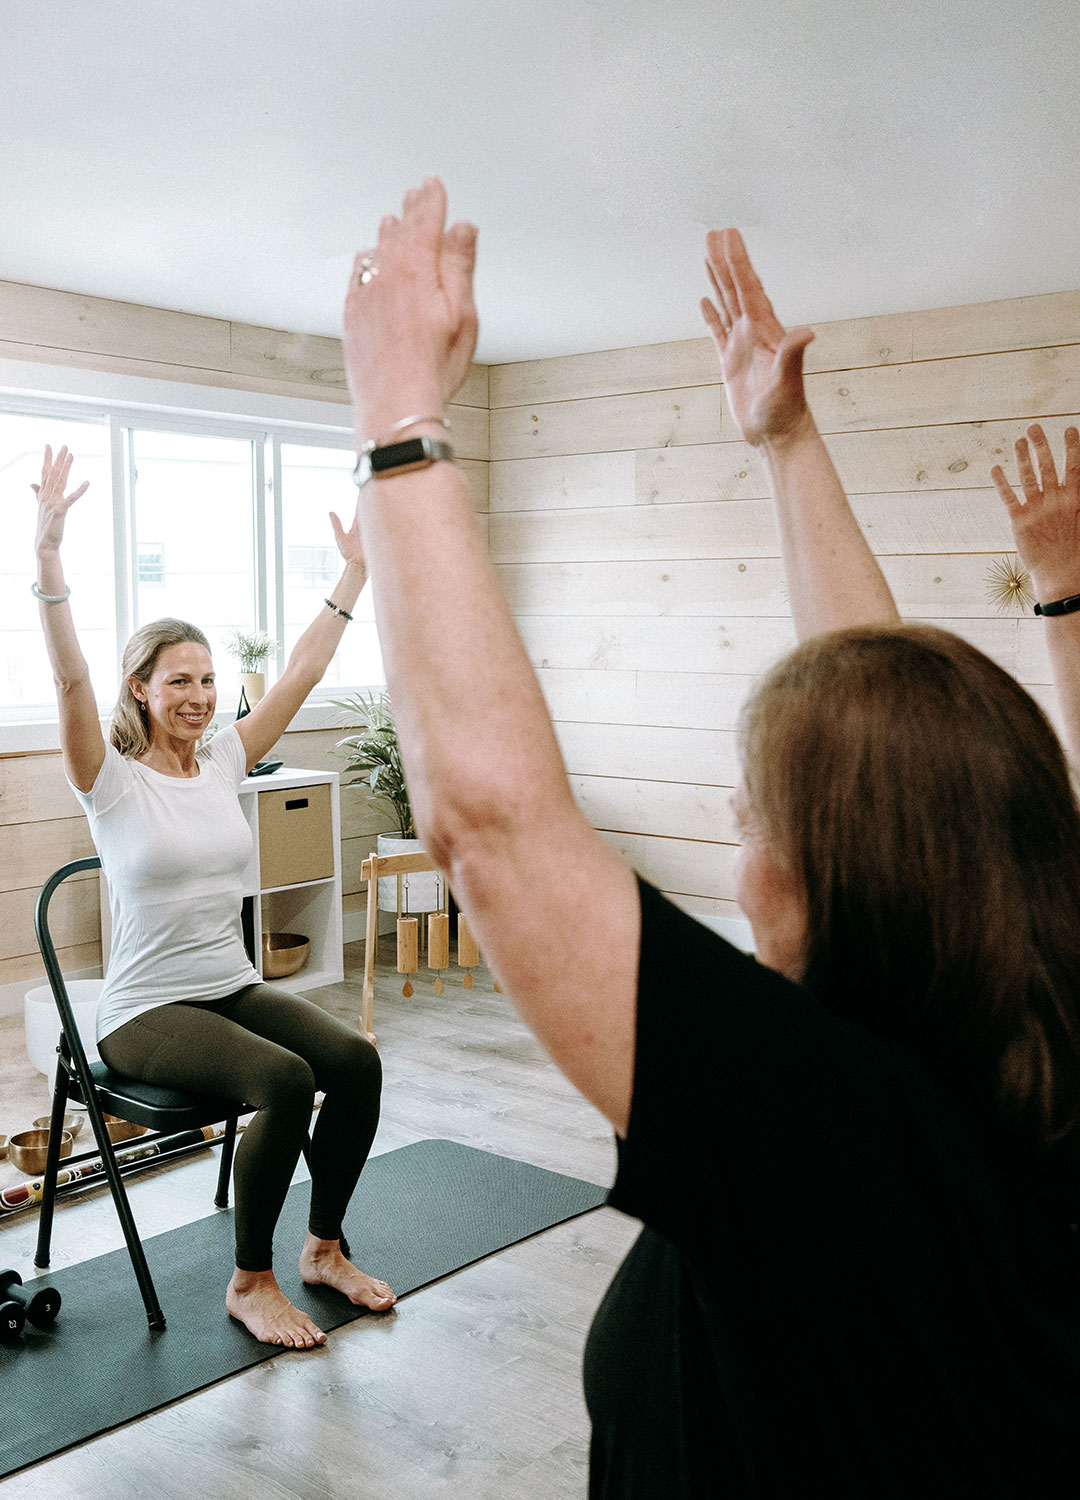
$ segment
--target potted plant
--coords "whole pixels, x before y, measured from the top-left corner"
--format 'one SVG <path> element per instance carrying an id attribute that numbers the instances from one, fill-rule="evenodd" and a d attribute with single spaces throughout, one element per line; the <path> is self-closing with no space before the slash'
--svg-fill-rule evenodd
<path id="1" fill-rule="evenodd" d="M 236 717 L 242 717 L 261 700 L 265 693 L 264 663 L 275 643 L 264 631 L 247 632 L 234 628 L 227 642 L 227 651 L 240 662 L 241 697 Z"/>
<path id="2" fill-rule="evenodd" d="M 400 755 L 400 748 L 389 697 L 385 692 L 366 694 L 357 693 L 346 699 L 333 701 L 335 705 L 363 719 L 365 727 L 339 741 L 335 753 L 345 761 L 348 770 L 360 773 L 344 785 L 366 785 L 375 801 L 383 803 L 392 813 L 397 832 L 378 835 L 377 852 L 381 855 L 399 854 L 420 850 L 422 846 L 418 839 Z M 436 910 L 439 905 L 439 877 L 433 873 L 409 875 L 408 906 L 411 913 Z M 384 910 L 397 910 L 397 883 L 393 877 L 379 881 L 379 907 Z"/>

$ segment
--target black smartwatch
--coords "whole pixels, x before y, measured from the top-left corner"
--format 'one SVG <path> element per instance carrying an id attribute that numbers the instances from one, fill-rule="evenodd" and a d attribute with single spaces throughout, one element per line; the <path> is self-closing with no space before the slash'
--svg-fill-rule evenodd
<path id="1" fill-rule="evenodd" d="M 1036 615 L 1047 617 L 1062 615 L 1080 610 L 1080 594 L 1078 594 L 1045 604 L 1036 603 L 1033 610 Z"/>
<path id="2" fill-rule="evenodd" d="M 353 472 L 353 481 L 359 488 L 371 480 L 421 469 L 440 461 L 454 461 L 454 451 L 448 442 L 424 436 L 380 446 L 365 447 L 361 452 Z"/>

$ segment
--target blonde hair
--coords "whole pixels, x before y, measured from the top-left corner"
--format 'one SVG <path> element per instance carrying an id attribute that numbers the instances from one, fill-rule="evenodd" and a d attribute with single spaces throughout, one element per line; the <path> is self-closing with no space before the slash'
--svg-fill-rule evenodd
<path id="1" fill-rule="evenodd" d="M 120 691 L 110 718 L 109 736 L 112 744 L 123 757 L 137 758 L 149 748 L 148 720 L 146 708 L 132 692 L 130 681 L 133 677 L 145 684 L 151 677 L 161 651 L 167 647 L 191 642 L 210 649 L 208 640 L 203 632 L 190 623 L 175 618 L 161 618 L 140 627 L 127 642 L 122 658 Z"/>
<path id="2" fill-rule="evenodd" d="M 830 1008 L 909 1045 L 966 1097 L 979 1099 L 999 1118 L 1040 1146 L 1080 1134 L 1080 814 L 1062 748 L 1041 709 L 1013 678 L 958 636 L 928 627 L 902 626 L 842 630 L 809 640 L 770 671 L 744 710 L 740 731 L 747 797 L 767 843 L 805 889 L 808 927 L 804 982 Z"/>

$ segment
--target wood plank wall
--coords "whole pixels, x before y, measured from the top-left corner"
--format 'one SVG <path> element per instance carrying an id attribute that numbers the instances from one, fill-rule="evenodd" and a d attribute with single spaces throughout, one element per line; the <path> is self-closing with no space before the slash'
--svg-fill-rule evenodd
<path id="1" fill-rule="evenodd" d="M 793 643 L 775 525 L 762 465 L 740 438 L 725 405 L 712 345 L 703 339 L 492 367 L 489 547 L 548 699 L 577 796 L 592 820 L 638 869 L 694 912 L 720 924 L 735 916 L 732 874 L 737 837 L 727 801 L 737 776 L 735 729 L 739 707 L 762 669 Z M 1010 550 L 1010 530 L 987 475 L 992 462 L 1011 464 L 1011 443 L 1030 419 L 1042 420 L 1060 454 L 1062 429 L 1080 413 L 1080 293 L 1068 293 L 822 325 L 807 357 L 809 398 L 857 512 L 905 615 L 951 628 L 988 652 L 1052 707 L 1040 620 L 998 613 L 988 598 L 987 566 Z"/>
<path id="2" fill-rule="evenodd" d="M 14 283 L 0 281 L 0 357 L 348 405 L 340 341 Z M 42 881 L 61 863 L 93 852 L 85 817 L 65 782 L 57 753 L 4 755 L 0 728 L 0 986 L 38 979 L 42 972 L 33 933 L 33 906 Z M 468 476 L 482 531 L 487 529 L 488 370 L 475 365 L 450 412 L 455 446 Z M 100 963 L 100 933 L 96 876 L 66 884 L 54 901 L 61 961 L 67 971 Z M 359 865 L 389 821 L 363 792 L 342 789 L 342 841 L 346 919 L 362 906 L 364 886 L 359 879 Z M 345 730 L 296 732 L 285 736 L 276 751 L 288 764 L 311 769 L 343 769 L 329 752 Z"/>

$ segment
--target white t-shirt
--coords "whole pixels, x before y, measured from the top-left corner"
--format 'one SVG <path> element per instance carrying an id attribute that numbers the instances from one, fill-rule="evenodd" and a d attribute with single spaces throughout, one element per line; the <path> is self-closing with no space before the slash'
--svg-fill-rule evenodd
<path id="1" fill-rule="evenodd" d="M 220 999 L 260 979 L 244 948 L 241 923 L 242 877 L 252 851 L 251 832 L 240 806 L 238 788 L 246 773 L 246 755 L 238 733 L 231 725 L 197 751 L 198 777 L 169 777 L 119 753 L 110 745 L 91 792 L 74 791 L 88 816 L 91 833 L 108 882 L 112 920 L 112 947 L 96 1020 L 97 1041 L 140 1013 L 170 1002 Z"/>

